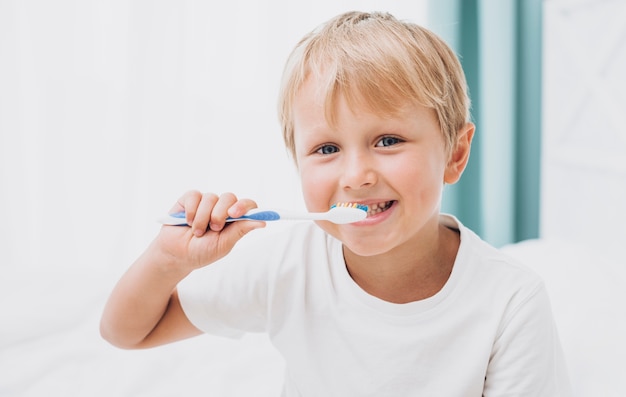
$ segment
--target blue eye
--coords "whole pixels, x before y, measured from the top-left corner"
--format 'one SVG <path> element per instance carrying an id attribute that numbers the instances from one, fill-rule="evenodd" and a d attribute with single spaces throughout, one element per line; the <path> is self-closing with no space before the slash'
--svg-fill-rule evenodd
<path id="1" fill-rule="evenodd" d="M 328 155 L 333 154 L 339 151 L 339 149 L 337 146 L 331 145 L 322 145 L 316 152 L 316 153 L 324 155 Z"/>
<path id="2" fill-rule="evenodd" d="M 395 145 L 404 141 L 399 138 L 391 136 L 386 136 L 384 137 L 383 137 L 377 142 L 376 147 L 386 147 Z"/>

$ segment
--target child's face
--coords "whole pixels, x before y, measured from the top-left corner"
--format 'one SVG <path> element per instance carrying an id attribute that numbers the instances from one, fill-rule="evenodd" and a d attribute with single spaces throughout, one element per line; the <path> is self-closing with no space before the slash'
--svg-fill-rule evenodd
<path id="1" fill-rule="evenodd" d="M 342 241 L 347 248 L 358 255 L 367 256 L 383 254 L 413 241 L 430 240 L 438 230 L 438 215 L 443 184 L 448 171 L 445 145 L 434 110 L 412 105 L 400 110 L 396 116 L 383 117 L 361 108 L 350 109 L 344 99 L 337 101 L 335 129 L 325 119 L 323 97 L 317 96 L 315 81 L 309 79 L 299 92 L 294 103 L 295 147 L 305 202 L 309 211 L 325 212 L 336 202 L 355 202 L 378 208 L 363 221 L 346 225 L 338 225 L 327 222 L 317 222 L 325 231 Z"/>

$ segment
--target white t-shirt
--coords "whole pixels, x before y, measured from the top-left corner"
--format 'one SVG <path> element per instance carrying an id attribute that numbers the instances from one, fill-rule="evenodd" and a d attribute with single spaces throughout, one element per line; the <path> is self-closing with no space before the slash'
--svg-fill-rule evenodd
<path id="1" fill-rule="evenodd" d="M 289 223 L 250 233 L 221 261 L 194 272 L 178 286 L 182 307 L 191 322 L 204 332 L 235 337 L 247 332 L 267 332 L 272 342 L 285 358 L 287 369 L 283 396 L 377 396 L 497 396 L 554 397 L 570 395 L 569 384 L 548 298 L 542 281 L 528 269 L 487 244 L 453 217 L 441 215 L 441 223 L 460 231 L 461 243 L 449 280 L 439 292 L 430 298 L 405 304 L 390 303 L 368 294 L 351 279 L 343 259 L 342 244 L 312 223 Z"/>

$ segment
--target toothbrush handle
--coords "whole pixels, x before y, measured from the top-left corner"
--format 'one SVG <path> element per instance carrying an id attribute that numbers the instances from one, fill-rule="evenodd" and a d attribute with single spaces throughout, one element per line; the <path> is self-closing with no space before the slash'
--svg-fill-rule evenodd
<path id="1" fill-rule="evenodd" d="M 250 212 L 246 214 L 241 217 L 235 218 L 228 217 L 225 221 L 229 222 L 245 220 L 268 221 L 272 221 L 279 220 L 280 216 L 278 212 L 266 210 L 264 211 Z M 160 219 L 160 223 L 167 225 L 183 226 L 187 226 L 186 219 L 186 215 L 184 211 L 174 213 Z"/>
<path id="2" fill-rule="evenodd" d="M 229 217 L 226 220 L 227 222 L 243 220 L 269 221 L 275 221 L 281 218 L 278 212 L 267 210 L 263 210 L 265 211 L 250 212 L 242 216 L 237 218 L 233 218 Z"/>

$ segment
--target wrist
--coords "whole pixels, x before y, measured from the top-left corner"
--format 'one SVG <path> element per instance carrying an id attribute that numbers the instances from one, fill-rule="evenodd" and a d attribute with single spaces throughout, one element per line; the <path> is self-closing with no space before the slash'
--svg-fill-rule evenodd
<path id="1" fill-rule="evenodd" d="M 182 258 L 162 249 L 158 243 L 155 240 L 142 255 L 139 259 L 144 265 L 150 267 L 153 272 L 158 275 L 172 280 L 175 284 L 190 274 L 194 269 L 194 267 Z"/>

